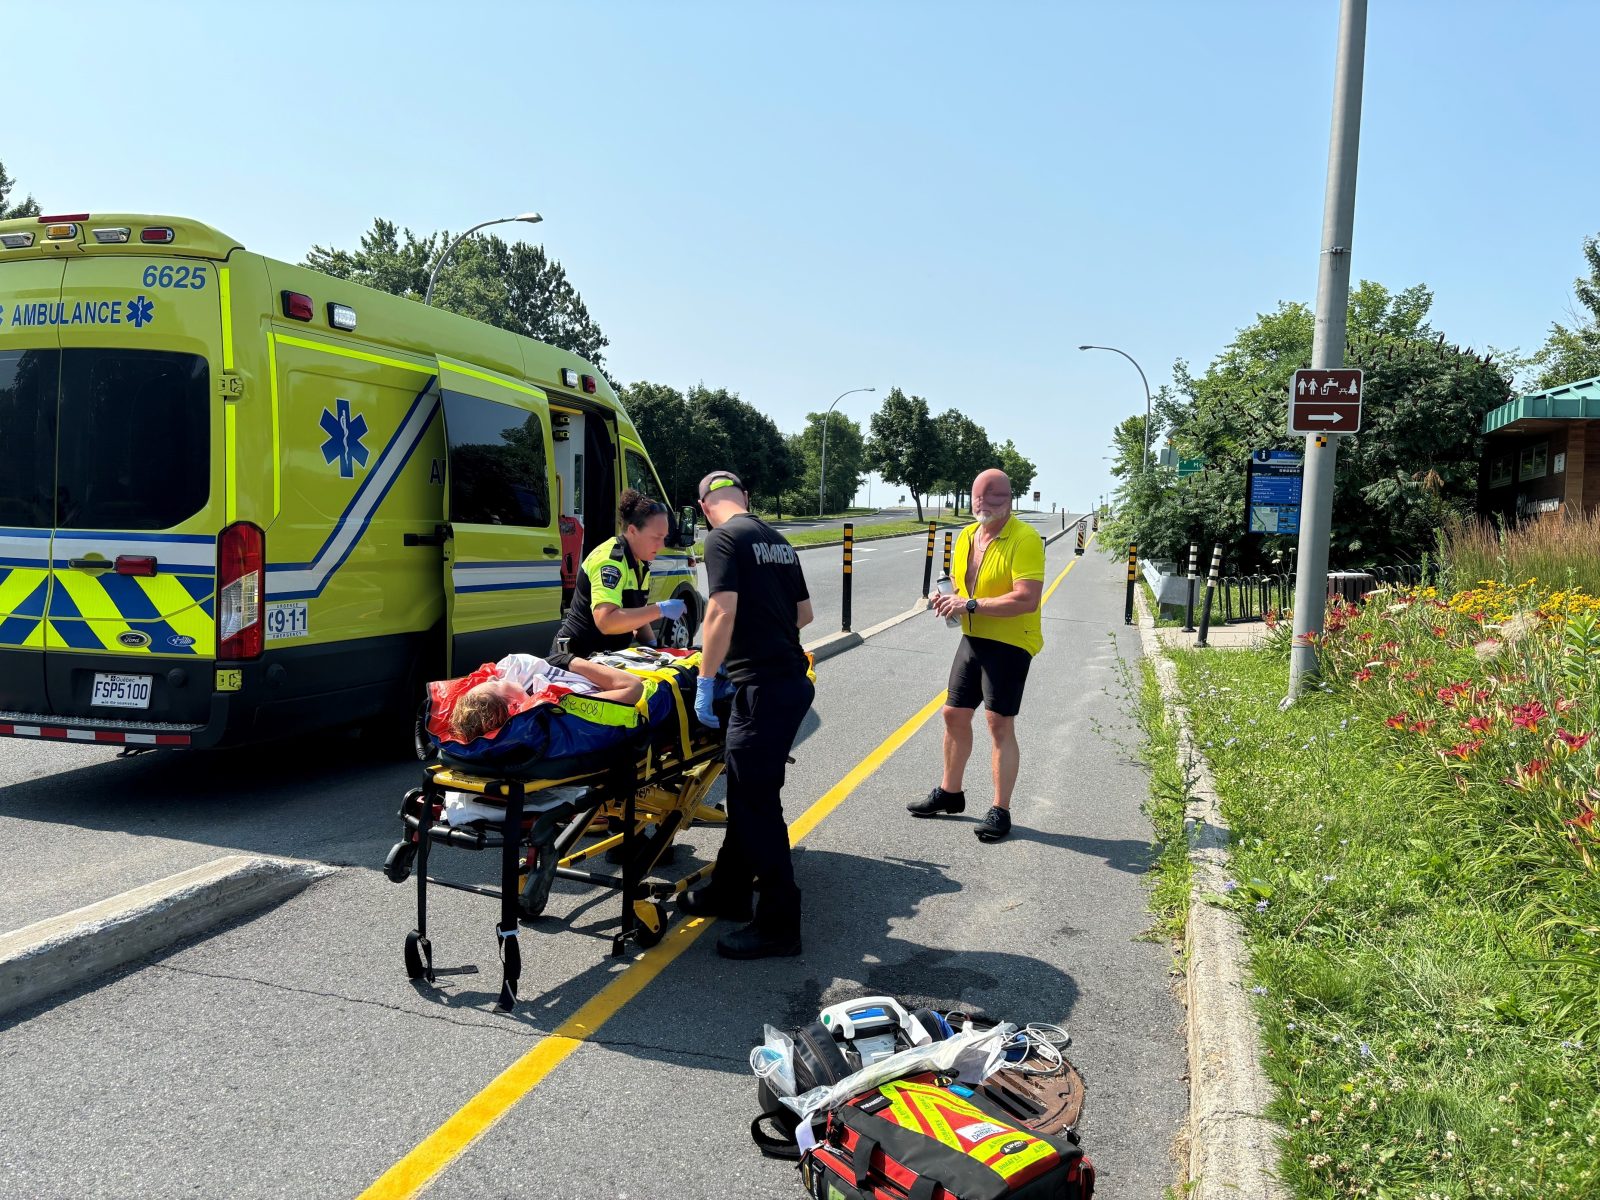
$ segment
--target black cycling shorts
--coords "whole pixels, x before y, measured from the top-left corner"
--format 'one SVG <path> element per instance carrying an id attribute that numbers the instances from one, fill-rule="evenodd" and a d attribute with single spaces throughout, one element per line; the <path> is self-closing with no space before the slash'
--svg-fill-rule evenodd
<path id="1" fill-rule="evenodd" d="M 981 699 L 991 713 L 1003 716 L 1015 716 L 1019 712 L 1025 684 L 1032 658 L 1027 650 L 1004 642 L 964 635 L 954 658 L 948 684 L 947 707 L 975 710 Z"/>

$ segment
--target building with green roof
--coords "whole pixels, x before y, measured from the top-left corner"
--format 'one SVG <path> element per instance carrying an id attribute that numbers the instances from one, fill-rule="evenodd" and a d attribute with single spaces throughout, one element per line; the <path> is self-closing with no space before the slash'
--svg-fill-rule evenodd
<path id="1" fill-rule="evenodd" d="M 1485 439 L 1478 507 L 1481 514 L 1513 520 L 1558 511 L 1578 512 L 1600 508 L 1600 376 L 1517 397 L 1486 414 L 1482 428 Z"/>

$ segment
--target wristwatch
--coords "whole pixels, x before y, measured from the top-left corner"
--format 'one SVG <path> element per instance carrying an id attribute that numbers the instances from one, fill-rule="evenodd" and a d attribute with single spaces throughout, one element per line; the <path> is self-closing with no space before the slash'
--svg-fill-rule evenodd
<path id="1" fill-rule="evenodd" d="M 965 609 L 968 615 L 976 614 L 978 610 L 978 602 L 977 598 L 968 598 L 965 604 Z"/>

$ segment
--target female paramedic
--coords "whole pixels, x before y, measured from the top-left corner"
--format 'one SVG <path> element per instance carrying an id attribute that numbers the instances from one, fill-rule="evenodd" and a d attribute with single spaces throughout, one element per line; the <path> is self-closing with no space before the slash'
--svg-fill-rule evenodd
<path id="1" fill-rule="evenodd" d="M 583 561 L 574 596 L 555 639 L 554 650 L 586 658 L 593 654 L 624 649 L 638 640 L 647 644 L 655 643 L 651 626 L 658 619 L 676 620 L 685 613 L 685 602 L 678 599 L 650 603 L 650 564 L 663 548 L 669 525 L 666 506 L 631 488 L 623 491 L 619 511 L 620 534 L 597 546 Z"/>

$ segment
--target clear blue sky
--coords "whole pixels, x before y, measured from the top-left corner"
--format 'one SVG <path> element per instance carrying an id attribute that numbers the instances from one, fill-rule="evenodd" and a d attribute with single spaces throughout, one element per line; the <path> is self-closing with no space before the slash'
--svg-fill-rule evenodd
<path id="1" fill-rule="evenodd" d="M 1112 343 L 1136 356 L 1158 389 L 1176 357 L 1201 367 L 1257 312 L 1314 294 L 1328 142 L 1337 0 L 1082 3 L 548 3 L 519 5 L 324 3 L 73 5 L 60 32 L 8 54 L 1 162 L 48 210 L 152 211 L 196 216 L 269 255 L 298 260 L 312 243 L 352 245 L 377 214 L 425 232 L 535 207 L 547 223 L 530 231 L 563 263 L 611 342 L 607 361 L 617 378 L 730 387 L 790 431 L 848 387 L 879 387 L 840 406 L 860 420 L 893 384 L 967 413 L 1038 461 L 1044 497 L 1080 511 L 1110 484 L 1103 458 L 1113 425 L 1144 404 L 1137 373 L 1116 355 L 1077 352 L 1079 342 Z M 1570 308 L 1582 237 L 1600 232 L 1589 49 L 1600 43 L 1600 4 L 1554 0 L 1523 4 L 1374 0 L 1370 17 L 1353 272 L 1397 288 L 1421 281 L 1436 290 L 1435 324 L 1461 345 L 1535 348 Z"/>

